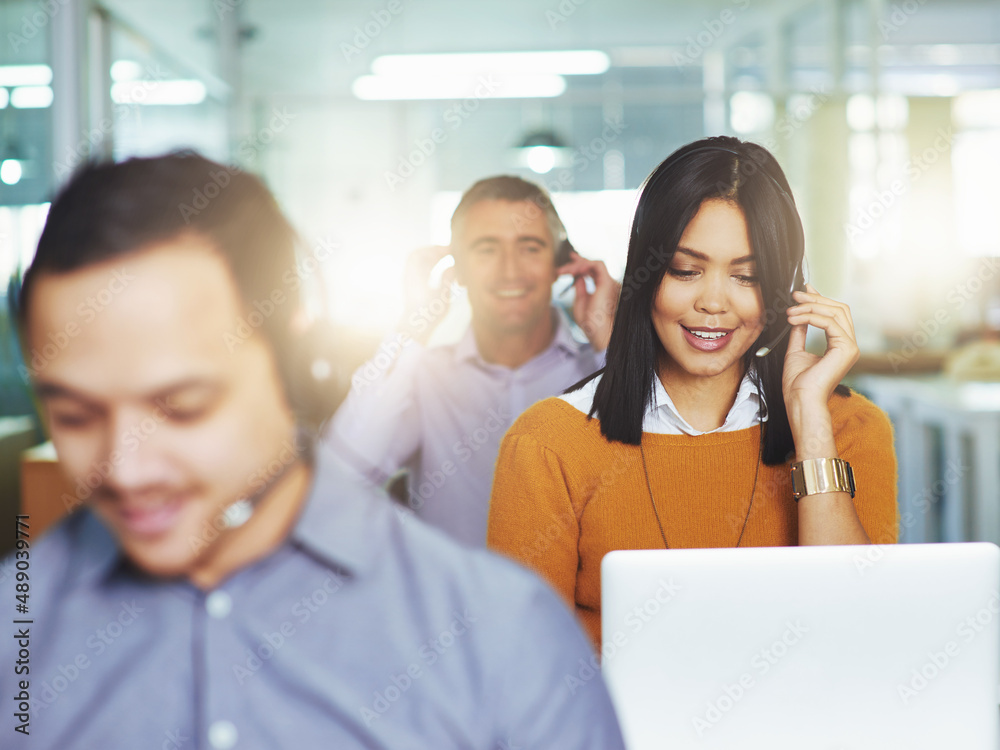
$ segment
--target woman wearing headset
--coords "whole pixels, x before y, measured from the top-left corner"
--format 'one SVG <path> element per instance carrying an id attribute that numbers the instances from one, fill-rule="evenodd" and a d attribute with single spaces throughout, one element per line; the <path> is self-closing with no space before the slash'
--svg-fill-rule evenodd
<path id="1" fill-rule="evenodd" d="M 598 647 L 600 643 L 600 561 L 606 552 L 617 549 L 891 543 L 897 539 L 896 466 L 891 425 L 882 410 L 839 383 L 859 357 L 849 308 L 802 284 L 803 232 L 786 179 L 774 157 L 764 147 L 718 136 L 683 146 L 657 167 L 642 190 L 631 233 L 624 282 L 604 368 L 563 395 L 538 402 L 515 422 L 500 445 L 491 502 L 487 545 L 532 567 L 545 576 L 575 609 Z M 821 357 L 804 350 L 808 325 L 824 330 L 828 346 Z"/>

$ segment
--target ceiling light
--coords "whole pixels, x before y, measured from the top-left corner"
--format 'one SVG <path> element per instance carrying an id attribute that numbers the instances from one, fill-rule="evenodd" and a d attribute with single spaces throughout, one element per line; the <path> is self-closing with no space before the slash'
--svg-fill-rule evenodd
<path id="1" fill-rule="evenodd" d="M 773 99 L 766 93 L 755 91 L 740 91 L 733 94 L 730 100 L 730 120 L 732 129 L 737 133 L 743 135 L 766 132 L 774 123 L 775 111 Z"/>
<path id="2" fill-rule="evenodd" d="M 478 73 L 514 73 L 568 75 L 591 75 L 605 73 L 611 64 L 607 53 L 596 50 L 513 52 L 455 53 L 429 54 L 397 54 L 380 56 L 372 62 L 372 72 L 378 75 L 451 75 L 457 70 Z"/>
<path id="3" fill-rule="evenodd" d="M 144 72 L 142 65 L 133 60 L 122 59 L 115 62 L 111 65 L 110 72 L 112 80 L 116 82 L 123 81 L 131 81 L 139 79 L 143 76 Z"/>
<path id="4" fill-rule="evenodd" d="M 10 94 L 10 104 L 15 108 L 25 109 L 34 108 L 46 108 L 52 105 L 53 97 L 53 92 L 52 88 L 46 85 L 41 85 L 37 86 L 20 86 L 12 90 Z"/>
<path id="5" fill-rule="evenodd" d="M 23 172 L 21 162 L 15 159 L 5 159 L 0 164 L 0 181 L 7 185 L 15 185 L 20 181 Z"/>
<path id="6" fill-rule="evenodd" d="M 200 80 L 135 80 L 131 81 L 120 81 L 113 84 L 111 90 L 112 101 L 118 104 L 161 105 L 192 105 L 202 103 L 206 97 L 206 87 Z"/>
<path id="7" fill-rule="evenodd" d="M 431 75 L 421 74 L 400 76 L 367 75 L 358 77 L 352 85 L 353 94 L 361 100 L 409 100 L 517 98 L 539 98 L 560 96 L 566 89 L 565 79 L 558 75 L 484 75 L 466 74 L 457 76 Z"/>
<path id="8" fill-rule="evenodd" d="M 0 66 L 0 86 L 12 87 L 21 86 L 46 86 L 52 82 L 52 70 L 48 65 L 40 64 L 38 65 L 8 65 Z"/>
<path id="9" fill-rule="evenodd" d="M 556 167 L 568 166 L 571 161 L 571 151 L 557 134 L 550 130 L 539 130 L 527 134 L 514 150 L 517 164 L 521 166 L 525 166 L 538 174 L 546 174 Z"/>

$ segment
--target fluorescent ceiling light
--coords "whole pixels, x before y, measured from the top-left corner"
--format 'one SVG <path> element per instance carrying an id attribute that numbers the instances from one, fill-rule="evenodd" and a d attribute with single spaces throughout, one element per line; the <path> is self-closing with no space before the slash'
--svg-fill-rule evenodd
<path id="1" fill-rule="evenodd" d="M 510 52 L 425 54 L 397 54 L 380 56 L 372 62 L 372 72 L 378 75 L 450 75 L 457 71 L 480 73 L 513 73 L 571 75 L 590 75 L 605 73 L 611 64 L 607 53 L 596 50 L 577 50 L 571 51 Z"/>
<path id="2" fill-rule="evenodd" d="M 16 185 L 21 179 L 23 172 L 21 162 L 15 159 L 5 159 L 0 164 L 0 182 L 9 185 Z"/>
<path id="3" fill-rule="evenodd" d="M 124 59 L 115 62 L 111 65 L 110 72 L 113 81 L 117 82 L 124 81 L 131 81 L 139 79 L 143 76 L 144 70 L 142 66 L 137 61 Z"/>
<path id="4" fill-rule="evenodd" d="M 10 104 L 15 108 L 25 109 L 34 108 L 46 108 L 52 105 L 53 97 L 53 92 L 50 86 L 45 85 L 43 86 L 20 86 L 12 90 L 10 94 Z"/>
<path id="5" fill-rule="evenodd" d="M 9 100 L 9 91 L 5 88 L 0 88 L 0 109 L 4 109 L 8 106 Z"/>
<path id="6" fill-rule="evenodd" d="M 730 121 L 732 129 L 737 133 L 743 135 L 760 133 L 768 130 L 774 123 L 775 111 L 773 99 L 766 93 L 754 91 L 740 91 L 733 94 L 730 100 Z"/>
<path id="7" fill-rule="evenodd" d="M 197 80 L 136 80 L 134 81 L 120 81 L 113 84 L 111 90 L 112 100 L 118 104 L 164 105 L 192 105 L 202 103 L 206 97 L 206 89 L 204 84 Z"/>
<path id="8" fill-rule="evenodd" d="M 556 166 L 557 160 L 556 152 L 553 148 L 546 146 L 536 146 L 528 148 L 526 158 L 527 164 L 532 171 L 539 174 L 545 174 L 549 172 Z"/>
<path id="9" fill-rule="evenodd" d="M 368 75 L 357 78 L 352 85 L 353 94 L 363 100 L 403 100 L 521 98 L 539 98 L 560 96 L 566 89 L 565 79 L 558 75 L 492 75 L 428 76 L 422 73 L 405 76 Z"/>
<path id="10" fill-rule="evenodd" d="M 10 87 L 23 86 L 46 86 L 52 82 L 52 70 L 48 65 L 41 64 L 37 65 L 10 65 L 0 66 L 0 86 Z"/>

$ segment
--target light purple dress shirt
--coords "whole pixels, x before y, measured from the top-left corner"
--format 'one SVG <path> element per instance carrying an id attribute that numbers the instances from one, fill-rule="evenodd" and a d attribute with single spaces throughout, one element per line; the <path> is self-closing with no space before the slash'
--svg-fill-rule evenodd
<path id="1" fill-rule="evenodd" d="M 514 420 L 535 402 L 558 394 L 604 365 L 604 354 L 575 339 L 564 316 L 553 308 L 559 323 L 552 343 L 546 350 L 516 369 L 486 362 L 479 354 L 471 326 L 456 344 L 426 348 L 412 341 L 403 347 L 392 338 L 383 343 L 375 357 L 355 372 L 350 394 L 333 419 L 325 437 L 344 460 L 372 482 L 382 485 L 403 467 L 411 469 L 409 505 L 422 518 L 466 545 L 484 548 L 493 473 L 501 439 Z"/>

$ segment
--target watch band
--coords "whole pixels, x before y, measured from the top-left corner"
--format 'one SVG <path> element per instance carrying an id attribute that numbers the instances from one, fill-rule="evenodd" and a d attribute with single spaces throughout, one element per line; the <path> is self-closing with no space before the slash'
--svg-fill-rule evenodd
<path id="1" fill-rule="evenodd" d="M 807 459 L 793 464 L 791 468 L 791 476 L 793 495 L 796 501 L 808 495 L 842 491 L 849 492 L 851 497 L 855 496 L 856 487 L 852 468 L 848 462 L 838 458 L 820 458 L 816 459 Z"/>

